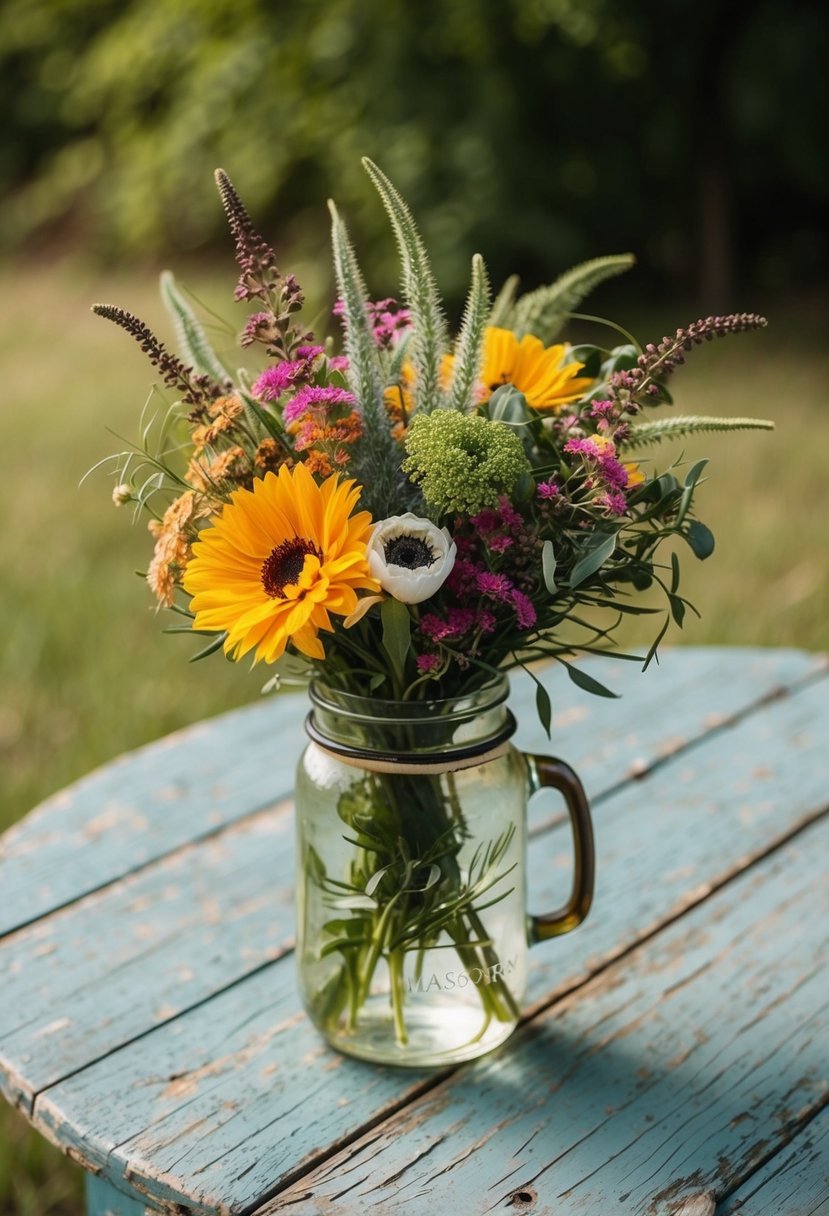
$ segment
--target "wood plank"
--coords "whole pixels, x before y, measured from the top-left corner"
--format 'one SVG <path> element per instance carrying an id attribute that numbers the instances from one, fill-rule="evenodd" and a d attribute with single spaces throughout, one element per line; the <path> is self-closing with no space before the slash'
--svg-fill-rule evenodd
<path id="1" fill-rule="evenodd" d="M 290 960 L 285 959 L 47 1091 L 35 1103 L 34 1120 L 52 1139 L 81 1153 L 94 1168 L 133 1171 L 136 1186 L 143 1171 L 165 1197 L 240 1210 L 286 1179 L 300 1162 L 309 1161 L 415 1094 L 429 1078 L 345 1061 L 322 1046 L 299 1010 Z M 595 911 L 580 932 L 533 951 L 531 999 L 546 1002 L 695 902 L 826 806 L 826 784 L 819 767 L 829 727 L 829 702 L 822 682 L 773 703 L 689 753 L 677 755 L 643 780 L 605 800 L 597 814 L 601 877 Z M 568 856 L 565 831 L 558 827 L 531 845 L 532 881 L 542 901 L 552 903 L 567 875 L 555 862 Z M 667 826 L 662 808 L 676 807 Z M 119 1143 L 113 1140 L 112 1127 L 120 1128 Z"/>
<path id="2" fill-rule="evenodd" d="M 290 888 L 294 822 L 292 804 L 285 802 L 205 841 L 185 848 L 142 871 L 8 937 L 0 956 L 0 984 L 5 996 L 0 1011 L 0 1060 L 7 1061 L 2 1084 L 10 1100 L 27 1111 L 35 1092 L 86 1063 L 139 1036 L 291 949 L 294 931 L 293 893 Z M 270 857 L 280 872 L 279 886 L 275 885 Z"/>
<path id="3" fill-rule="evenodd" d="M 0 887 L 5 895 L 0 912 L 0 935 L 26 924 L 164 856 L 192 840 L 209 837 L 225 825 L 288 796 L 292 792 L 295 762 L 303 743 L 302 723 L 295 697 L 269 700 L 191 727 L 112 762 L 54 796 L 0 838 Z"/>
<path id="4" fill-rule="evenodd" d="M 175 734 L 112 762 L 48 800 L 0 839 L 0 885 L 5 897 L 0 908 L 0 936 L 73 901 L 290 794 L 295 763 L 303 745 L 304 697 L 271 698 Z M 756 703 L 825 669 L 826 657 L 793 650 L 682 648 L 666 651 L 661 665 L 642 674 L 637 665 L 611 658 L 587 660 L 582 666 L 624 694 L 624 700 L 608 702 L 578 690 L 557 667 L 544 674 L 555 703 L 554 749 L 578 769 L 591 796 L 598 795 Z M 519 742 L 529 750 L 551 750 L 534 717 L 534 684 L 520 672 L 513 678 L 513 699 L 521 725 Z"/>
<path id="5" fill-rule="evenodd" d="M 35 1094 L 96 1059 L 138 1037 L 286 952 L 293 943 L 293 822 L 288 803 L 230 827 L 199 846 L 191 846 L 9 937 L 0 955 L 0 980 L 8 997 L 0 1010 L 0 1083 L 10 1100 L 29 1111 Z M 612 813 L 597 815 L 600 857 L 599 902 L 587 927 L 555 947 L 555 973 L 551 978 L 539 952 L 531 955 L 531 999 L 540 999 L 547 983 L 574 985 L 694 900 L 707 885 L 727 877 L 739 860 L 769 847 L 823 805 L 824 784 L 801 777 L 803 747 L 829 729 L 829 705 L 821 679 L 708 739 L 701 768 L 693 752 L 675 756 L 665 774 L 615 792 Z M 566 895 L 570 854 L 569 831 L 547 832 L 533 843 L 529 859 L 531 907 L 539 910 L 559 905 Z M 633 892 L 627 866 L 632 849 L 667 871 L 667 879 Z M 653 854 L 654 824 L 646 804 L 678 808 L 669 851 Z M 786 750 L 774 774 L 766 766 L 762 798 L 749 806 L 744 795 L 771 740 Z M 636 920 L 619 925 L 602 900 L 636 908 Z M 112 931 L 101 943 L 99 925 L 109 925 Z M 689 801 L 695 805 L 694 816 L 680 814 Z M 677 849 L 682 849 L 683 865 L 674 864 Z M 735 834 L 734 807 L 741 824 Z"/>
<path id="6" fill-rule="evenodd" d="M 824 1045 L 829 1018 L 829 998 L 822 969 L 829 965 L 829 942 L 821 928 L 829 914 L 829 887 L 824 880 L 829 821 L 825 819 L 579 991 L 524 1027 L 510 1045 L 469 1070 L 463 1070 L 264 1206 L 258 1216 L 294 1211 L 326 1212 L 331 1204 L 343 1216 L 369 1209 L 385 1216 L 452 1210 L 473 1216 L 517 1205 L 519 1192 L 533 1196 L 532 1216 L 593 1212 L 670 1213 L 711 1210 L 711 1201 L 752 1173 L 759 1159 L 787 1141 L 791 1125 L 825 1103 L 829 1081 Z"/>
<path id="7" fill-rule="evenodd" d="M 829 1107 L 825 1109 L 803 1127 L 790 1143 L 785 1145 L 760 1168 L 750 1175 L 717 1209 L 718 1216 L 824 1216 L 829 1212 Z"/>

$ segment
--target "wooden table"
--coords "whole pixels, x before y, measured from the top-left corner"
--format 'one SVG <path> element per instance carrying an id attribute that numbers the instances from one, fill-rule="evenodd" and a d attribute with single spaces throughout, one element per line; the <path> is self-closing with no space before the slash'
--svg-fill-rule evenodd
<path id="1" fill-rule="evenodd" d="M 799 651 L 714 649 L 671 650 L 644 676 L 635 665 L 607 659 L 586 665 L 625 696 L 610 702 L 581 693 L 557 670 L 546 674 L 555 704 L 554 750 L 578 769 L 593 801 L 598 855 L 597 898 L 588 922 L 571 936 L 535 947 L 526 1020 L 504 1048 L 470 1065 L 439 1073 L 382 1068 L 342 1058 L 323 1045 L 299 1008 L 292 948 L 292 771 L 302 740 L 303 700 L 278 697 L 199 725 L 111 763 L 46 803 L 5 836 L 0 857 L 0 1078 L 5 1094 L 39 1130 L 87 1169 L 90 1213 L 135 1216 L 146 1211 L 316 1216 L 524 1213 L 536 1216 L 643 1214 L 804 1216 L 829 1210 L 827 982 L 829 675 L 825 659 Z M 534 908 L 559 904 L 569 885 L 570 843 L 560 804 L 544 795 L 531 806 L 530 882 Z M 525 748 L 544 750 L 527 679 L 518 678 L 513 696 Z"/>

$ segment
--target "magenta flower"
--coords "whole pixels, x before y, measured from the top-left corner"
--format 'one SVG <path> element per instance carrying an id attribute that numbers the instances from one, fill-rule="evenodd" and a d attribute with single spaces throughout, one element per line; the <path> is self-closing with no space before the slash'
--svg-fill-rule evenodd
<path id="1" fill-rule="evenodd" d="M 478 574 L 476 581 L 478 590 L 483 593 L 503 602 L 509 602 L 514 585 L 506 575 L 485 571 Z"/>
<path id="2" fill-rule="evenodd" d="M 266 369 L 253 384 L 251 391 L 253 396 L 265 401 L 276 401 L 304 372 L 307 365 L 304 359 L 298 360 L 287 360 Z"/>
<path id="3" fill-rule="evenodd" d="M 356 399 L 353 394 L 346 390 L 333 386 L 305 386 L 300 388 L 286 405 L 283 410 L 283 422 L 287 425 L 294 423 L 311 409 L 319 409 L 326 410 L 333 406 L 356 405 Z"/>
<path id="4" fill-rule="evenodd" d="M 603 497 L 602 502 L 612 514 L 619 515 L 624 515 L 627 511 L 627 502 L 625 496 L 619 492 L 607 492 Z"/>
<path id="5" fill-rule="evenodd" d="M 325 352 L 322 345 L 306 345 L 298 347 L 296 352 L 299 357 L 308 361 L 312 361 Z"/>
<path id="6" fill-rule="evenodd" d="M 419 671 L 424 673 L 436 670 L 440 665 L 440 659 L 438 655 L 434 654 L 423 654 L 416 657 L 416 666 Z"/>
<path id="7" fill-rule="evenodd" d="M 552 481 L 538 483 L 537 488 L 537 496 L 542 499 L 551 499 L 557 496 L 560 492 L 558 485 Z"/>
<path id="8" fill-rule="evenodd" d="M 535 625 L 537 618 L 536 611 L 532 602 L 527 595 L 516 589 L 512 591 L 512 601 L 515 608 L 517 621 L 520 628 L 525 629 L 529 629 Z"/>

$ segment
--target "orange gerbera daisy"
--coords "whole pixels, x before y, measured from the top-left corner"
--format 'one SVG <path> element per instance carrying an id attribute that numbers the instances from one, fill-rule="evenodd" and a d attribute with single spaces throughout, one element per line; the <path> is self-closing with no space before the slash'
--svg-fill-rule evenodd
<path id="1" fill-rule="evenodd" d="M 358 591 L 379 592 L 379 582 L 370 576 L 366 549 L 372 523 L 369 512 L 353 513 L 360 491 L 353 481 L 340 481 L 336 473 L 318 486 L 305 465 L 285 466 L 255 481 L 253 490 L 238 489 L 215 522 L 200 533 L 182 583 L 192 598 L 194 629 L 228 633 L 223 650 L 236 660 L 255 648 L 255 661 L 274 662 L 283 654 L 288 641 L 309 658 L 322 659 L 326 654 L 317 633 L 334 630 L 330 614 L 349 616 L 358 607 Z"/>
<path id="2" fill-rule="evenodd" d="M 485 332 L 483 368 L 481 378 L 483 387 L 481 399 L 486 400 L 501 385 L 510 384 L 523 393 L 529 405 L 537 410 L 558 412 L 563 405 L 579 400 L 593 384 L 592 378 L 577 376 L 584 364 L 575 361 L 565 362 L 569 346 L 560 344 L 545 348 L 541 340 L 531 334 L 519 339 L 511 330 L 489 326 Z"/>

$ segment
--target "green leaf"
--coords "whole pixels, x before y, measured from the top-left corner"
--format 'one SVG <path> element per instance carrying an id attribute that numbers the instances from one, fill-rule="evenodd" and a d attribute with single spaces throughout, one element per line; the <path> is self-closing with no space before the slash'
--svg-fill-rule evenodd
<path id="1" fill-rule="evenodd" d="M 676 553 L 672 551 L 671 556 L 672 579 L 671 580 L 670 593 L 675 594 L 678 589 L 680 581 L 680 567 L 679 560 Z"/>
<path id="2" fill-rule="evenodd" d="M 687 529 L 681 533 L 685 538 L 696 556 L 702 561 L 713 553 L 715 546 L 715 540 L 713 534 L 709 528 L 697 520 L 692 520 L 688 525 Z"/>
<path id="3" fill-rule="evenodd" d="M 346 353 L 349 359 L 348 378 L 365 421 L 364 436 L 356 454 L 354 472 L 359 483 L 364 487 L 363 503 L 376 517 L 383 518 L 388 512 L 388 504 L 394 501 L 398 480 L 399 455 L 391 435 L 384 401 L 382 370 L 368 318 L 368 298 L 362 275 L 345 226 L 333 202 L 328 201 L 332 224 L 331 238 L 338 292 L 343 303 Z"/>
<path id="4" fill-rule="evenodd" d="M 472 261 L 472 277 L 461 328 L 456 345 L 452 379 L 449 391 L 449 406 L 462 412 L 472 412 L 476 404 L 476 393 L 483 361 L 483 349 L 484 335 L 489 309 L 490 293 L 488 277 L 483 260 L 479 254 L 474 254 Z"/>
<path id="5" fill-rule="evenodd" d="M 189 662 L 196 662 L 214 653 L 222 647 L 227 637 L 227 630 L 216 636 L 208 645 L 190 657 Z"/>
<path id="6" fill-rule="evenodd" d="M 160 293 L 164 304 L 175 326 L 179 352 L 184 362 L 190 364 L 196 372 L 206 375 L 224 387 L 231 387 L 231 381 L 227 371 L 218 358 L 206 336 L 202 327 L 191 308 L 180 292 L 170 271 L 164 270 L 160 277 Z"/>
<path id="7" fill-rule="evenodd" d="M 411 357 L 415 372 L 414 399 L 415 409 L 428 413 L 443 404 L 444 395 L 441 383 L 441 362 L 448 348 L 447 327 L 441 303 L 426 251 L 408 206 L 390 181 L 370 159 L 364 157 L 363 164 L 380 196 L 392 225 L 402 262 L 402 292 L 411 314 L 413 336 L 411 346 Z"/>
<path id="8" fill-rule="evenodd" d="M 407 605 L 391 597 L 383 602 L 380 609 L 382 628 L 382 644 L 391 662 L 395 674 L 402 679 L 404 673 L 406 660 L 411 644 L 411 618 Z"/>
<path id="9" fill-rule="evenodd" d="M 284 444 L 283 436 L 276 419 L 259 405 L 253 398 L 242 392 L 242 398 L 246 408 L 250 414 L 272 438 L 281 444 Z"/>
<path id="10" fill-rule="evenodd" d="M 488 322 L 489 326 L 505 328 L 510 328 L 510 322 L 520 277 L 512 274 L 503 284 L 493 304 Z"/>
<path id="11" fill-rule="evenodd" d="M 774 423 L 767 420 L 744 417 L 722 418 L 703 416 L 677 416 L 632 425 L 623 446 L 627 448 L 645 446 L 660 442 L 665 439 L 679 437 L 694 433 L 746 430 L 774 430 Z"/>
<path id="12" fill-rule="evenodd" d="M 635 259 L 631 253 L 597 258 L 578 265 L 565 272 L 552 284 L 538 289 L 521 297 L 514 309 L 512 328 L 519 338 L 531 333 L 548 345 L 556 338 L 569 316 L 589 293 L 604 280 L 627 270 L 634 264 Z"/>
<path id="13" fill-rule="evenodd" d="M 647 654 L 643 664 L 642 670 L 645 671 L 657 654 L 658 647 L 666 633 L 670 623 L 671 618 L 667 613 L 663 624 L 657 636 Z"/>
<path id="14" fill-rule="evenodd" d="M 599 570 L 604 563 L 613 553 L 616 546 L 617 532 L 610 533 L 594 533 L 582 548 L 582 555 L 573 568 L 569 582 L 570 587 L 576 587 Z"/>
<path id="15" fill-rule="evenodd" d="M 618 698 L 620 694 L 615 693 L 593 677 L 557 656 L 554 657 L 565 667 L 571 680 L 576 686 L 589 693 L 606 698 Z"/>
<path id="16" fill-rule="evenodd" d="M 682 598 L 674 594 L 669 594 L 668 598 L 670 606 L 671 614 L 677 625 L 681 628 L 684 622 L 685 610 L 685 603 Z"/>
<path id="17" fill-rule="evenodd" d="M 694 464 L 686 476 L 675 522 L 677 527 L 682 523 L 691 505 L 695 487 L 709 460 L 701 459 Z"/>
<path id="18" fill-rule="evenodd" d="M 556 594 L 557 588 L 555 581 L 556 559 L 553 545 L 551 540 L 548 539 L 544 541 L 542 548 L 542 572 L 545 585 L 551 596 Z"/>
<path id="19" fill-rule="evenodd" d="M 365 884 L 364 892 L 367 897 L 372 897 L 386 873 L 390 870 L 391 866 L 386 866 L 374 872 Z"/>
<path id="20" fill-rule="evenodd" d="M 551 738 L 552 706 L 550 696 L 542 683 L 536 680 L 536 708 L 540 722 L 548 738 Z"/>

